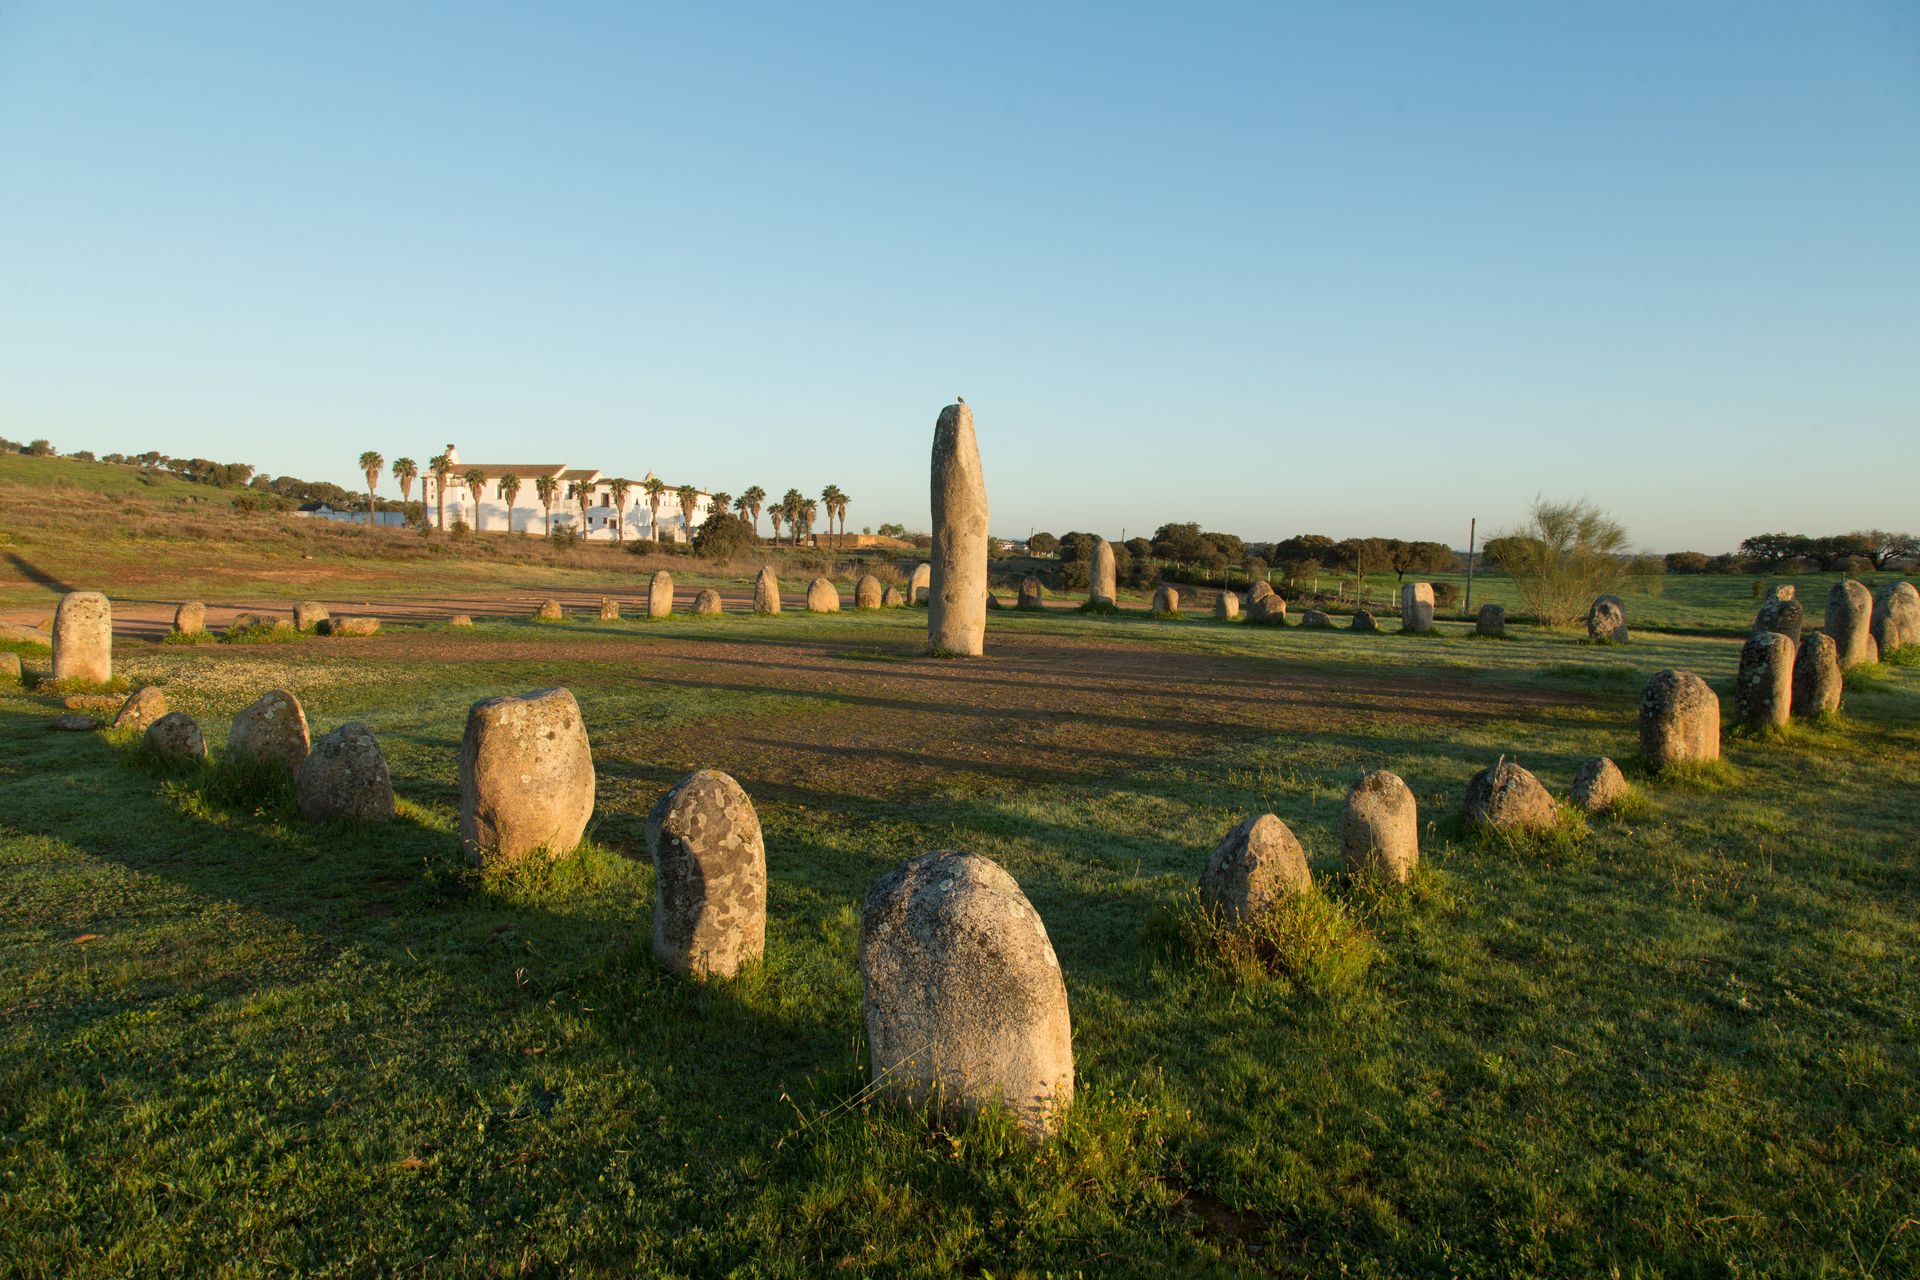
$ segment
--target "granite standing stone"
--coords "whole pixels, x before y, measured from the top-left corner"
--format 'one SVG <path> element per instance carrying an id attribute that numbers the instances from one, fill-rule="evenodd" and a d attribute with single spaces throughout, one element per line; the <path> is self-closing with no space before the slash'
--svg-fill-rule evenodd
<path id="1" fill-rule="evenodd" d="M 882 606 L 883 588 L 878 578 L 871 574 L 865 574 L 858 579 L 855 589 L 855 608 L 860 609 L 876 609 Z"/>
<path id="2" fill-rule="evenodd" d="M 1798 644 L 1802 637 L 1805 613 L 1803 605 L 1797 599 L 1796 587 L 1791 584 L 1780 584 L 1773 588 L 1756 613 L 1752 629 L 1779 633 Z"/>
<path id="3" fill-rule="evenodd" d="M 650 576 L 646 609 L 648 618 L 666 618 L 672 615 L 674 609 L 675 593 L 674 579 L 669 571 L 657 570 Z M 777 604 L 777 582 L 774 596 Z"/>
<path id="4" fill-rule="evenodd" d="M 1912 583 L 1901 581 L 1888 584 L 1875 593 L 1870 628 L 1881 659 L 1887 659 L 1900 649 L 1920 645 L 1920 592 Z"/>
<path id="5" fill-rule="evenodd" d="M 1813 718 L 1836 712 L 1842 703 L 1843 678 L 1838 662 L 1838 650 L 1832 638 L 1819 629 L 1805 633 L 1794 659 L 1793 670 L 1792 709 L 1794 716 Z"/>
<path id="6" fill-rule="evenodd" d="M 1378 624 L 1373 613 L 1364 609 L 1356 611 L 1352 616 L 1350 623 L 1350 630 L 1358 632 L 1378 632 Z"/>
<path id="7" fill-rule="evenodd" d="M 767 877 L 762 832 L 751 800 L 734 779 L 720 771 L 702 770 L 683 778 L 656 803 L 646 821 L 646 839 L 656 872 L 656 892 L 653 916 L 653 953 L 659 962 L 676 973 L 729 976 L 763 956 L 766 924 Z"/>
<path id="8" fill-rule="evenodd" d="M 302 632 L 315 630 L 330 617 L 329 611 L 319 602 L 307 601 L 296 604 L 293 609 L 293 626 Z"/>
<path id="9" fill-rule="evenodd" d="M 1401 608 L 1402 630 L 1413 633 L 1432 632 L 1434 620 L 1434 595 L 1431 582 L 1412 582 L 1401 585 Z"/>
<path id="10" fill-rule="evenodd" d="M 1629 790 L 1625 777 L 1615 763 L 1608 757 L 1599 757 L 1586 761 L 1575 775 L 1572 790 L 1572 801 L 1577 808 L 1588 814 L 1601 814 L 1609 811 L 1627 795 Z"/>
<path id="11" fill-rule="evenodd" d="M 1276 592 L 1270 592 L 1251 601 L 1247 608 L 1246 617 L 1248 622 L 1257 625 L 1284 626 L 1288 617 L 1288 608 L 1286 599 Z"/>
<path id="12" fill-rule="evenodd" d="M 395 816 L 395 799 L 386 762 L 374 734 L 363 722 L 347 722 L 316 740 L 295 775 L 298 808 L 309 821 L 387 822 Z"/>
<path id="13" fill-rule="evenodd" d="M 1464 808 L 1468 820 L 1477 825 L 1508 833 L 1523 834 L 1544 831 L 1553 827 L 1557 819 L 1557 810 L 1551 795 L 1532 773 L 1514 762 L 1503 759 L 1477 773 L 1470 779 L 1465 793 Z"/>
<path id="14" fill-rule="evenodd" d="M 907 603 L 905 597 L 898 587 L 889 586 L 884 589 L 882 597 L 882 608 L 905 608 Z"/>
<path id="15" fill-rule="evenodd" d="M 1089 567 L 1089 603 L 1096 605 L 1115 606 L 1117 602 L 1117 572 L 1115 556 L 1111 544 L 1102 537 L 1095 542 Z"/>
<path id="16" fill-rule="evenodd" d="M 1017 610 L 1038 611 L 1044 609 L 1044 589 L 1037 575 L 1029 575 L 1020 582 L 1017 600 Z"/>
<path id="17" fill-rule="evenodd" d="M 1274 595 L 1274 589 L 1267 580 L 1262 579 L 1253 583 L 1246 597 L 1246 603 L 1249 609 L 1262 600 Z"/>
<path id="18" fill-rule="evenodd" d="M 564 620 L 564 611 L 558 599 L 548 599 L 539 606 L 533 616 L 535 621 L 548 622 L 558 622 Z"/>
<path id="19" fill-rule="evenodd" d="M 232 722 L 228 740 L 229 756 L 246 765 L 292 772 L 305 760 L 310 747 L 309 728 L 299 701 L 289 692 L 276 689 L 268 692 L 240 712 Z"/>
<path id="20" fill-rule="evenodd" d="M 1827 599 L 1823 629 L 1834 641 L 1841 670 L 1877 660 L 1877 651 L 1871 631 L 1873 596 L 1863 584 L 1853 579 L 1843 579 L 1832 586 Z"/>
<path id="21" fill-rule="evenodd" d="M 598 606 L 598 620 L 603 622 L 618 621 L 621 617 L 621 607 L 618 601 L 611 597 L 602 597 Z"/>
<path id="22" fill-rule="evenodd" d="M 988 582 L 988 498 L 971 410 L 963 401 L 943 408 L 936 423 L 931 456 L 932 565 L 929 586 L 928 651 L 967 658 L 984 654 Z"/>
<path id="23" fill-rule="evenodd" d="M 1332 619 L 1326 612 L 1315 609 L 1309 609 L 1303 612 L 1300 625 L 1306 629 L 1330 629 L 1332 625 Z"/>
<path id="24" fill-rule="evenodd" d="M 575 849 L 593 812 L 595 777 L 589 740 L 573 694 L 557 687 L 518 696 L 493 697 L 474 704 L 469 715 L 459 759 L 461 835 L 468 859 L 476 865 L 511 865 L 540 850 L 555 859 Z"/>
<path id="25" fill-rule="evenodd" d="M 172 629 L 174 633 L 185 635 L 201 634 L 206 631 L 205 621 L 206 609 L 202 602 L 184 602 L 177 607 L 173 618 Z"/>
<path id="26" fill-rule="evenodd" d="M 1348 792 L 1340 820 L 1343 862 L 1349 874 L 1381 876 L 1403 883 L 1409 879 L 1418 861 L 1418 818 L 1415 797 L 1402 779 L 1387 770 L 1376 770 L 1359 779 Z"/>
<path id="27" fill-rule="evenodd" d="M 449 617 L 448 626 L 452 628 L 470 628 L 474 627 L 474 621 L 470 615 L 464 614 L 456 614 Z"/>
<path id="28" fill-rule="evenodd" d="M 931 564 L 923 562 L 915 567 L 909 578 L 908 591 L 909 602 L 917 607 L 929 604 L 931 584 Z"/>
<path id="29" fill-rule="evenodd" d="M 169 709 L 166 697 L 158 687 L 144 686 L 130 694 L 125 700 L 111 723 L 112 729 L 143 732 L 150 725 L 168 713 Z"/>
<path id="30" fill-rule="evenodd" d="M 757 614 L 778 615 L 781 611 L 780 589 L 778 580 L 770 565 L 764 565 L 756 577 L 753 590 L 752 609 Z"/>
<path id="31" fill-rule="evenodd" d="M 1240 616 L 1240 598 L 1232 592 L 1223 590 L 1216 598 L 1214 613 L 1215 618 L 1221 620 L 1233 620 Z"/>
<path id="32" fill-rule="evenodd" d="M 1590 640 L 1605 643 L 1626 643 L 1630 638 L 1623 601 L 1611 594 L 1598 596 L 1590 607 L 1587 619 L 1587 629 Z"/>
<path id="33" fill-rule="evenodd" d="M 1743 647 L 1736 679 L 1735 700 L 1736 717 L 1741 724 L 1754 729 L 1786 725 L 1791 714 L 1793 670 L 1797 645 L 1783 633 L 1761 629 L 1751 634 Z"/>
<path id="34" fill-rule="evenodd" d="M 696 595 L 693 605 L 693 613 L 697 616 L 716 616 L 722 614 L 722 601 L 718 592 L 711 588 L 703 588 Z"/>
<path id="35" fill-rule="evenodd" d="M 111 606 L 103 593 L 78 591 L 65 594 L 57 605 L 51 638 L 53 679 L 100 684 L 112 680 L 112 629 Z"/>
<path id="36" fill-rule="evenodd" d="M 1304 850 L 1290 828 L 1272 813 L 1250 816 L 1235 826 L 1214 849 L 1200 879 L 1201 901 L 1230 924 L 1250 921 L 1274 909 L 1287 895 L 1306 892 L 1313 886 Z"/>
<path id="37" fill-rule="evenodd" d="M 159 757 L 168 763 L 206 761 L 208 751 L 200 728 L 194 719 L 182 712 L 175 711 L 166 714 L 147 727 L 144 736 L 145 743 Z"/>
<path id="38" fill-rule="evenodd" d="M 1691 672 L 1668 669 L 1656 673 L 1644 686 L 1639 705 L 1641 751 L 1649 767 L 1657 771 L 1676 764 L 1717 760 L 1720 755 L 1720 705 L 1716 694 L 1703 678 Z"/>
<path id="39" fill-rule="evenodd" d="M 841 611 L 841 602 L 839 593 L 832 581 L 822 575 L 813 579 L 809 585 L 806 601 L 807 611 L 817 613 L 834 613 Z"/>
<path id="40" fill-rule="evenodd" d="M 1178 590 L 1168 585 L 1163 584 L 1158 586 L 1152 599 L 1151 612 L 1159 614 L 1171 614 L 1179 612 L 1180 606 Z"/>
<path id="41" fill-rule="evenodd" d="M 1479 635 L 1503 639 L 1506 633 L 1505 607 L 1499 603 L 1489 602 L 1484 604 L 1478 612 L 1476 623 L 1476 631 Z"/>

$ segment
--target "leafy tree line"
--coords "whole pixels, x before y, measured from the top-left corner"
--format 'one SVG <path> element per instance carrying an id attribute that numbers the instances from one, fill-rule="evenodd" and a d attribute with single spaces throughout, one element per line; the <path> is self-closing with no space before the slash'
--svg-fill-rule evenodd
<path id="1" fill-rule="evenodd" d="M 1407 573 L 1445 572 L 1460 566 L 1460 557 L 1444 543 L 1383 538 L 1353 538 L 1338 540 L 1320 534 L 1302 534 L 1274 543 L 1250 543 L 1234 534 L 1203 530 L 1196 522 L 1161 525 L 1151 538 L 1137 537 L 1114 545 L 1117 572 L 1125 579 L 1158 569 L 1175 578 L 1184 576 L 1225 583 L 1234 567 L 1242 567 L 1248 579 L 1271 579 L 1276 570 L 1288 584 L 1316 578 L 1324 574 L 1364 577 L 1390 572 L 1403 581 Z M 1030 553 L 1041 556 L 1056 555 L 1062 560 L 1064 585 L 1083 585 L 1070 567 L 1088 562 L 1098 535 L 1075 531 L 1057 537 L 1047 532 L 1036 533 L 1027 541 Z"/>
<path id="2" fill-rule="evenodd" d="M 98 456 L 89 450 L 80 450 L 65 455 L 74 460 L 127 466 L 168 473 L 181 479 L 219 489 L 246 491 L 236 505 L 244 509 L 282 509 L 294 506 L 330 505 L 340 507 L 362 503 L 362 497 L 332 482 L 303 480 L 290 475 L 270 476 L 245 463 L 224 463 L 204 458 L 175 458 L 156 450 L 137 454 L 110 453 Z M 50 441 L 42 439 L 23 444 L 0 436 L 0 452 L 16 452 L 32 456 L 58 456 Z"/>

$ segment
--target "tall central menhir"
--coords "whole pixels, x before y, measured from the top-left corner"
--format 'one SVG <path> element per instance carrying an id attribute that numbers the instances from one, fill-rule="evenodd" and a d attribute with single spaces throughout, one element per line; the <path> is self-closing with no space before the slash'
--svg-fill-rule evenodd
<path id="1" fill-rule="evenodd" d="M 983 655 L 988 588 L 988 501 L 971 411 L 963 400 L 943 408 L 937 422 L 932 451 L 931 480 L 932 561 L 928 611 L 929 648 L 932 653 L 971 657 Z"/>

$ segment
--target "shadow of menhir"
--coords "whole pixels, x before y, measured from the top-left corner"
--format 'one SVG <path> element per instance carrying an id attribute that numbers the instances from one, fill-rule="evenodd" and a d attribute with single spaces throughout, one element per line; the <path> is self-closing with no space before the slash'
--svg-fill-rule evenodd
<path id="1" fill-rule="evenodd" d="M 5 553 L 6 561 L 24 577 L 37 584 L 64 594 L 78 589 L 74 585 L 45 572 L 19 554 L 10 551 Z"/>

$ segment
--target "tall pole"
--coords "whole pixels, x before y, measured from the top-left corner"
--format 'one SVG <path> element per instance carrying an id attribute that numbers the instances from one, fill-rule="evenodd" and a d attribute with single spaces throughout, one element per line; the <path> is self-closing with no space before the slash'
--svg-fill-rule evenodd
<path id="1" fill-rule="evenodd" d="M 1467 578 L 1466 599 L 1464 612 L 1471 613 L 1472 609 L 1472 594 L 1474 571 L 1474 561 L 1477 531 L 1477 517 L 1472 517 L 1470 521 L 1470 531 L 1469 550 L 1467 560 Z"/>

